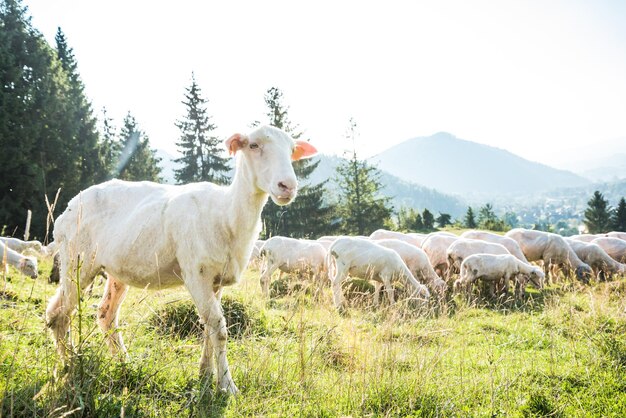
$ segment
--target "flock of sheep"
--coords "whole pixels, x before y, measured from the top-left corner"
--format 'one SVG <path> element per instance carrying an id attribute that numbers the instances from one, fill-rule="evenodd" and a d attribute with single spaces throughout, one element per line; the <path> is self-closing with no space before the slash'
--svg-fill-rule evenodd
<path id="1" fill-rule="evenodd" d="M 127 351 L 117 325 L 119 310 L 129 286 L 156 289 L 184 285 L 189 292 L 204 326 L 200 372 L 202 376 L 217 375 L 218 388 L 232 394 L 238 393 L 227 360 L 227 328 L 221 305 L 222 288 L 237 282 L 248 265 L 261 229 L 260 213 L 269 197 L 278 205 L 288 205 L 297 195 L 297 182 L 291 161 L 315 155 L 316 149 L 306 141 L 296 141 L 284 131 L 265 125 L 246 135 L 234 134 L 224 143 L 230 153 L 237 156 L 235 174 L 231 185 L 221 187 L 207 182 L 173 186 L 146 182 L 110 181 L 88 188 L 72 199 L 54 224 L 54 240 L 47 249 L 34 242 L 4 241 L 0 244 L 4 265 L 11 264 L 27 275 L 37 277 L 37 260 L 19 253 L 28 249 L 46 251 L 58 258 L 59 288 L 49 302 L 45 318 L 62 361 L 71 361 L 71 340 L 67 339 L 72 315 L 80 296 L 100 273 L 107 279 L 96 317 L 112 352 Z M 319 281 L 331 282 L 335 306 L 341 310 L 344 300 L 340 283 L 349 275 L 376 280 L 376 299 L 383 286 L 390 302 L 394 301 L 393 281 L 402 280 L 417 299 L 426 300 L 434 294 L 442 299 L 454 274 L 460 273 L 454 285 L 459 289 L 479 279 L 493 283 L 495 292 L 505 292 L 511 280 L 515 282 L 516 296 L 521 297 L 527 281 L 541 288 L 546 270 L 561 269 L 574 272 L 583 281 L 594 271 L 602 278 L 626 271 L 626 233 L 612 233 L 586 244 L 587 235 L 567 241 L 556 234 L 516 229 L 504 237 L 481 231 L 469 231 L 460 237 L 442 232 L 425 235 L 377 231 L 369 237 L 323 237 L 316 241 L 294 240 L 282 237 L 271 238 L 256 250 L 264 259 L 260 281 L 263 292 L 268 295 L 271 275 L 274 270 L 308 272 Z M 528 262 L 543 261 L 543 271 Z"/>
<path id="2" fill-rule="evenodd" d="M 424 234 L 377 230 L 368 237 L 340 237 L 326 236 L 314 241 L 280 237 L 273 237 L 266 241 L 257 240 L 251 259 L 251 264 L 261 265 L 260 283 L 266 297 L 272 273 L 278 269 L 282 273 L 295 273 L 308 276 L 311 281 L 319 283 L 330 282 L 336 307 L 342 310 L 344 302 L 340 284 L 348 275 L 375 281 L 374 303 L 378 303 L 380 290 L 384 287 L 390 302 L 394 301 L 393 281 L 399 281 L 412 290 L 413 296 L 419 299 L 428 299 L 433 293 L 440 299 L 444 298 L 446 289 L 451 287 L 456 291 L 469 290 L 471 285 L 479 279 L 486 284 L 491 295 L 508 293 L 509 283 L 513 283 L 515 299 L 522 298 L 528 282 L 540 290 L 543 286 L 545 278 L 561 273 L 573 273 L 579 281 L 587 282 L 593 273 L 600 280 L 605 280 L 616 274 L 626 274 L 626 233 L 616 232 L 595 235 L 587 234 L 565 238 L 553 233 L 517 228 L 503 236 L 486 231 L 474 230 L 466 231 L 460 236 L 447 232 Z"/>

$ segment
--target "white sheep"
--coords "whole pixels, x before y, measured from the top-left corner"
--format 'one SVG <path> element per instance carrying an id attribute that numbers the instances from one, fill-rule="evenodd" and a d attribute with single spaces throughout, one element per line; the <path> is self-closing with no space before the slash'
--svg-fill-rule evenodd
<path id="1" fill-rule="evenodd" d="M 428 299 L 430 294 L 427 288 L 415 279 L 399 255 L 395 251 L 381 246 L 372 241 L 366 239 L 350 237 L 343 237 L 337 239 L 330 248 L 327 257 L 328 270 L 331 277 L 333 295 L 335 305 L 339 310 L 343 309 L 344 301 L 341 284 L 348 275 L 376 281 L 375 303 L 378 304 L 378 296 L 380 288 L 384 285 L 389 301 L 394 303 L 394 291 L 391 283 L 397 280 L 403 281 L 412 287 L 414 295 L 419 298 Z"/>
<path id="2" fill-rule="evenodd" d="M 623 239 L 621 240 L 626 240 L 626 232 L 615 231 L 611 231 L 606 234 L 607 237 L 616 238 Z"/>
<path id="3" fill-rule="evenodd" d="M 508 286 L 508 282 L 512 279 L 515 279 L 515 298 L 518 299 L 522 297 L 528 280 L 538 289 L 543 288 L 543 280 L 545 276 L 541 269 L 521 261 L 511 254 L 484 254 L 480 253 L 471 255 L 465 258 L 461 264 L 459 279 L 455 281 L 454 286 L 456 292 L 462 287 L 467 288 L 478 279 L 496 284 L 503 281 L 505 290 Z"/>
<path id="4" fill-rule="evenodd" d="M 25 256 L 14 250 L 7 245 L 5 245 L 3 241 L 0 241 L 0 262 L 6 274 L 8 271 L 8 266 L 10 265 L 18 269 L 21 273 L 34 279 L 38 277 L 38 266 L 37 259 L 29 256 Z"/>
<path id="5" fill-rule="evenodd" d="M 517 228 L 509 231 L 504 235 L 515 240 L 519 245 L 528 261 L 532 262 L 541 260 L 544 264 L 544 272 L 547 274 L 551 267 L 564 268 L 568 270 L 574 270 L 577 278 L 582 281 L 588 281 L 589 276 L 592 274 L 592 269 L 580 259 L 568 244 L 562 236 L 556 234 L 533 230 L 529 230 L 521 228 Z"/>
<path id="6" fill-rule="evenodd" d="M 442 277 L 446 277 L 448 271 L 447 250 L 450 245 L 459 238 L 456 236 L 451 236 L 440 234 L 432 234 L 423 241 L 421 248 L 427 255 L 434 270 Z"/>
<path id="7" fill-rule="evenodd" d="M 448 274 L 447 279 L 450 280 L 452 275 L 459 272 L 463 260 L 469 256 L 477 253 L 500 255 L 510 254 L 508 250 L 503 245 L 491 242 L 466 238 L 460 238 L 451 244 L 446 251 L 448 262 Z"/>
<path id="8" fill-rule="evenodd" d="M 615 274 L 622 274 L 626 273 L 626 265 L 618 262 L 611 257 L 597 244 L 588 242 L 584 242 L 573 239 L 566 239 L 567 242 L 581 260 L 590 266 L 594 271 L 599 280 L 603 280 Z"/>
<path id="9" fill-rule="evenodd" d="M 398 253 L 410 271 L 417 280 L 427 285 L 431 291 L 437 294 L 441 297 L 445 296 L 446 284 L 436 273 L 431 265 L 427 255 L 422 249 L 403 241 L 395 239 L 384 239 L 375 241 L 377 244 L 395 251 Z"/>
<path id="10" fill-rule="evenodd" d="M 40 241 L 35 240 L 27 241 L 21 240 L 17 238 L 9 237 L 0 237 L 0 241 L 10 248 L 20 253 L 30 252 L 34 252 L 40 254 L 45 254 L 45 248 Z"/>
<path id="11" fill-rule="evenodd" d="M 603 235 L 593 234 L 577 234 L 569 237 L 568 236 L 569 239 L 578 241 L 582 242 L 586 242 L 588 243 L 601 236 Z"/>
<path id="12" fill-rule="evenodd" d="M 250 257 L 248 265 L 249 268 L 253 268 L 258 269 L 261 263 L 260 251 L 265 242 L 264 240 L 257 239 L 254 243 Z"/>
<path id="13" fill-rule="evenodd" d="M 408 243 L 417 247 L 420 247 L 421 243 L 421 240 L 407 234 L 401 232 L 385 230 L 386 229 L 379 229 L 370 234 L 369 238 L 374 241 L 385 239 L 397 239 Z"/>
<path id="14" fill-rule="evenodd" d="M 114 180 L 88 188 L 70 201 L 67 208 L 55 222 L 54 237 L 59 252 L 61 280 L 56 294 L 51 298 L 46 313 L 46 319 L 60 354 L 64 357 L 70 317 L 78 301 L 77 276 L 81 289 L 87 288 L 97 273 L 103 269 L 109 274 L 103 297 L 98 309 L 98 323 L 104 331 L 112 351 L 125 350 L 122 338 L 116 326 L 119 308 L 129 286 L 159 288 L 185 285 L 198 309 L 204 329 L 200 370 L 202 376 L 210 376 L 214 370 L 213 356 L 216 360 L 218 388 L 233 394 L 238 392 L 229 368 L 226 352 L 227 332 L 225 319 L 220 304 L 223 286 L 235 284 L 248 263 L 254 241 L 261 229 L 260 215 L 269 195 L 278 206 L 290 203 L 296 197 L 297 183 L 291 161 L 316 154 L 315 148 L 303 141 L 295 141 L 286 133 L 274 127 L 265 126 L 256 129 L 248 135 L 235 134 L 226 141 L 226 148 L 237 157 L 235 175 L 230 186 L 219 186 L 207 182 L 182 185 L 166 185 L 147 182 L 129 182 Z"/>
<path id="15" fill-rule="evenodd" d="M 314 283 L 319 285 L 326 276 L 326 268 L 325 259 L 327 251 L 321 243 L 309 240 L 302 240 L 286 237 L 276 236 L 267 240 L 260 250 L 260 253 L 263 260 L 263 265 L 260 280 L 262 291 L 265 296 L 269 298 L 269 288 L 272 274 L 277 268 L 280 272 L 280 276 L 284 273 L 296 273 L 303 276 L 306 275 Z"/>
<path id="16" fill-rule="evenodd" d="M 619 238 L 609 237 L 600 237 L 592 241 L 592 243 L 599 245 L 610 257 L 619 262 L 622 263 L 626 262 L 626 241 Z"/>
<path id="17" fill-rule="evenodd" d="M 511 238 L 486 231 L 476 230 L 470 230 L 461 234 L 461 237 L 464 238 L 475 239 L 499 244 L 503 245 L 509 252 L 521 261 L 528 264 L 528 261 L 524 255 L 519 245 L 516 241 Z"/>
<path id="18" fill-rule="evenodd" d="M 406 233 L 406 235 L 416 240 L 416 241 L 419 245 L 420 249 L 423 242 L 427 237 L 428 234 L 420 233 Z"/>

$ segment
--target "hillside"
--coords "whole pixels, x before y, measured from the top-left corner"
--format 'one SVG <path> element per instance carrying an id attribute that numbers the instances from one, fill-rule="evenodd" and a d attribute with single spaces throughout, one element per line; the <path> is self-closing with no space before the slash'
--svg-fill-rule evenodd
<path id="1" fill-rule="evenodd" d="M 430 187 L 446 193 L 458 194 L 464 197 L 482 197 L 486 198 L 511 194 L 530 193 L 549 190 L 560 187 L 573 187 L 588 184 L 589 181 L 578 175 L 524 159 L 505 150 L 460 139 L 443 132 L 427 137 L 417 137 L 399 144 L 373 157 L 370 161 L 378 164 L 379 168 L 404 180 Z"/>
<path id="2" fill-rule="evenodd" d="M 387 172 L 382 171 L 381 181 L 384 186 L 382 190 L 383 195 L 391 197 L 393 206 L 397 210 L 403 207 L 411 207 L 421 210 L 427 208 L 436 215 L 441 212 L 450 214 L 454 217 L 460 217 L 465 211 L 467 206 L 464 201 L 457 197 L 448 195 L 431 188 L 425 187 L 402 179 Z M 338 188 L 334 180 L 336 175 L 335 170 L 342 160 L 342 157 L 323 155 L 319 155 L 320 163 L 310 179 L 312 184 L 316 184 L 322 181 L 329 179 L 327 186 L 329 193 L 335 196 Z"/>
<path id="3" fill-rule="evenodd" d="M 554 156 L 554 166 L 562 169 L 569 170 L 582 176 L 594 181 L 614 181 L 622 179 L 626 179 L 626 137 L 622 137 L 609 140 L 597 141 L 591 141 L 586 145 L 563 150 L 559 155 Z"/>

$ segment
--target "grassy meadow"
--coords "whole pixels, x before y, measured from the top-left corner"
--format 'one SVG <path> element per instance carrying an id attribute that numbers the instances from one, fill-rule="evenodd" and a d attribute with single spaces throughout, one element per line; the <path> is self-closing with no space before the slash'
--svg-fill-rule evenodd
<path id="1" fill-rule="evenodd" d="M 233 375 L 241 394 L 230 398 L 214 391 L 214 383 L 197 379 L 200 345 L 197 317 L 184 288 L 171 291 L 130 290 L 119 316 L 129 355 L 127 362 L 108 353 L 93 317 L 104 285 L 97 278 L 90 296 L 85 296 L 72 325 L 72 338 L 76 347 L 73 361 L 65 369 L 57 368 L 58 358 L 43 321 L 46 304 L 56 287 L 47 283 L 50 260 L 40 261 L 41 277 L 34 281 L 12 270 L 0 278 L 0 412 L 2 417 L 137 416 L 181 417 L 185 416 L 440 417 L 612 417 L 626 417 L 626 279 L 583 285 L 564 280 L 539 292 L 530 288 L 524 303 L 479 301 L 469 303 L 459 296 L 442 309 L 433 308 L 418 312 L 401 302 L 394 306 L 371 307 L 370 287 L 356 284 L 350 288 L 351 306 L 342 317 L 333 307 L 329 287 L 316 298 L 306 285 L 285 281 L 273 285 L 274 297 L 268 302 L 261 296 L 257 270 L 249 269 L 238 285 L 225 289 L 223 301 L 230 328 L 229 357 Z"/>

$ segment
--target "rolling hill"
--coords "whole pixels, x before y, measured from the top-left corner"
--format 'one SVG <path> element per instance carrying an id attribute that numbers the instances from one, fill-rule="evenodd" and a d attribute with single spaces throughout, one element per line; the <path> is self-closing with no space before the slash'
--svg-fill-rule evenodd
<path id="1" fill-rule="evenodd" d="M 445 194 L 431 188 L 425 187 L 402 179 L 382 170 L 381 177 L 381 183 L 384 185 L 381 191 L 383 195 L 391 197 L 394 208 L 398 210 L 402 207 L 411 207 L 419 210 L 428 209 L 436 215 L 439 213 L 447 213 L 455 217 L 459 217 L 466 211 L 467 207 L 466 203 L 457 197 Z M 328 179 L 327 188 L 332 197 L 336 197 L 338 188 L 334 180 L 336 167 L 340 164 L 343 158 L 337 156 L 321 155 L 315 158 L 320 158 L 320 163 L 309 179 L 311 184 L 316 184 Z"/>
<path id="2" fill-rule="evenodd" d="M 571 172 L 554 168 L 524 159 L 505 150 L 457 138 L 450 134 L 441 132 L 431 136 L 413 138 L 394 146 L 370 159 L 372 163 L 377 164 L 379 168 L 406 181 L 416 183 L 446 193 L 451 193 L 470 198 L 525 194 L 565 187 L 574 187 L 589 184 L 588 180 Z"/>

